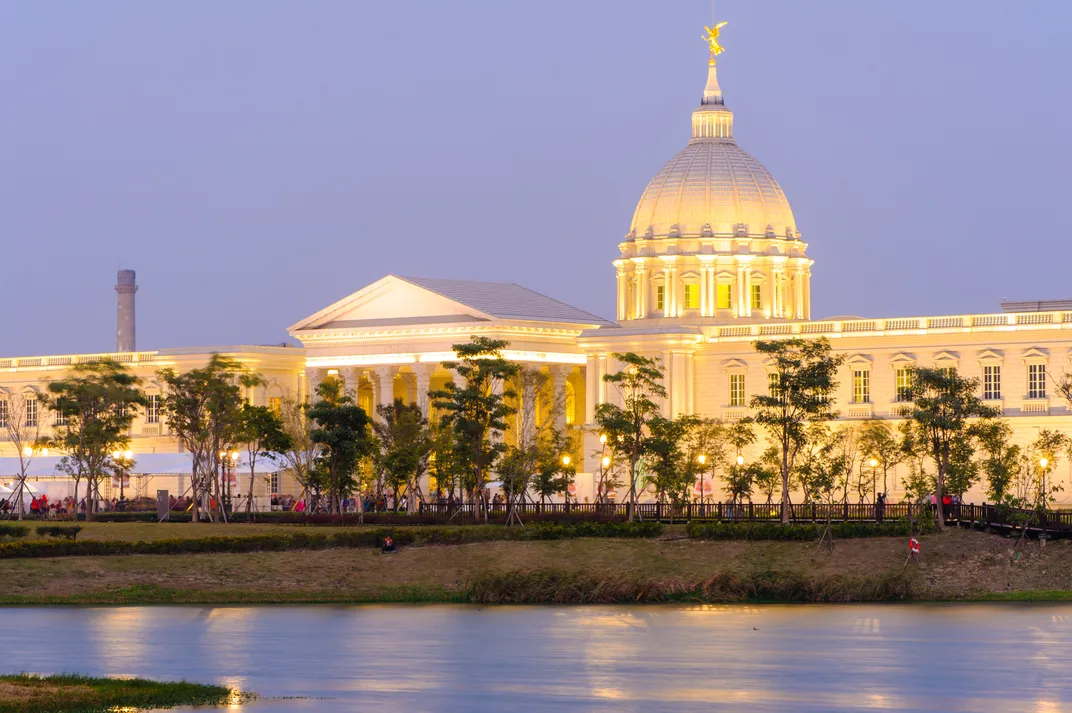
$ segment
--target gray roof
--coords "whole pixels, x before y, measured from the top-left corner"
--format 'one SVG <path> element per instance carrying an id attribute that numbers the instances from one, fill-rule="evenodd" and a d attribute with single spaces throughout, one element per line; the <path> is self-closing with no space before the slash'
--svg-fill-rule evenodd
<path id="1" fill-rule="evenodd" d="M 516 284 L 433 278 L 422 278 L 395 276 L 401 279 L 499 319 L 539 321 L 602 325 L 612 325 L 609 321 L 597 316 Z"/>

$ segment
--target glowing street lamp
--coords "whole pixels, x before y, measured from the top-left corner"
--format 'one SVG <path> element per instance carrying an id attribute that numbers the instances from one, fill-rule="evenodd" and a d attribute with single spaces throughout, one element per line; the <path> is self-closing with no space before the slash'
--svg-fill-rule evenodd
<path id="1" fill-rule="evenodd" d="M 604 456 L 601 460 L 601 465 L 602 463 L 603 468 L 608 468 L 611 462 L 611 458 L 608 456 Z"/>
<path id="2" fill-rule="evenodd" d="M 700 503 L 703 504 L 705 495 L 704 484 L 704 476 L 705 466 L 707 458 L 705 454 L 699 454 L 697 457 L 697 461 L 700 466 Z"/>
<path id="3" fill-rule="evenodd" d="M 119 469 L 120 489 L 120 501 L 125 501 L 125 482 L 127 478 L 127 473 L 132 464 L 133 454 L 132 450 L 128 449 L 121 451 L 117 449 L 111 453 L 114 462 L 115 462 Z"/>
<path id="4" fill-rule="evenodd" d="M 571 461 L 571 457 L 568 455 L 564 455 L 562 458 L 562 462 L 563 466 L 567 467 L 570 465 Z"/>
<path id="5" fill-rule="evenodd" d="M 606 434 L 604 433 L 599 435 L 599 439 L 600 443 L 604 445 L 606 444 L 608 439 Z"/>
<path id="6" fill-rule="evenodd" d="M 743 456 L 744 455 L 738 455 L 736 458 L 736 462 L 738 466 L 742 466 L 744 464 L 745 460 Z"/>

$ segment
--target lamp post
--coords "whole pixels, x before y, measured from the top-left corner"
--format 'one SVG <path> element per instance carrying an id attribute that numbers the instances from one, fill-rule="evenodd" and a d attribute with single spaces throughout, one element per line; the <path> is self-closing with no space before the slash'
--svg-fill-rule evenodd
<path id="1" fill-rule="evenodd" d="M 117 450 L 112 452 L 112 458 L 119 470 L 120 490 L 120 501 L 125 503 L 125 481 L 129 470 L 133 464 L 133 453 L 129 448 L 123 451 Z"/>
<path id="2" fill-rule="evenodd" d="M 697 457 L 697 461 L 700 467 L 700 501 L 701 507 L 704 503 L 705 498 L 704 477 L 705 466 L 707 458 L 705 454 L 699 454 Z"/>
<path id="3" fill-rule="evenodd" d="M 568 454 L 563 456 L 561 460 L 563 469 L 565 475 L 571 463 L 571 458 Z M 569 493 L 568 484 L 567 485 L 563 492 L 565 504 L 568 506 Z"/>
<path id="4" fill-rule="evenodd" d="M 1043 509 L 1045 509 L 1047 499 L 1046 486 L 1046 478 L 1049 460 L 1044 456 L 1039 459 L 1039 463 L 1041 472 L 1041 485 Z"/>
<path id="5" fill-rule="evenodd" d="M 871 469 L 871 475 L 873 483 L 873 502 L 877 502 L 877 473 L 876 469 L 879 462 L 873 457 L 869 459 L 868 463 Z"/>
<path id="6" fill-rule="evenodd" d="M 219 454 L 220 461 L 223 465 L 223 477 L 224 481 L 222 489 L 223 508 L 229 513 L 231 510 L 231 477 L 234 469 L 240 457 L 240 452 L 236 450 L 231 451 L 221 450 Z"/>

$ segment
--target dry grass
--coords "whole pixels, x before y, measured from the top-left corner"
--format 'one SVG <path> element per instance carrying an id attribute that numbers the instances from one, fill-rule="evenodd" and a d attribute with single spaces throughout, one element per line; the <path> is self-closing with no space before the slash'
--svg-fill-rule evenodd
<path id="1" fill-rule="evenodd" d="M 639 540 L 590 539 L 518 542 L 502 541 L 450 546 L 408 547 L 389 555 L 361 549 L 223 554 L 158 555 L 7 560 L 0 584 L 0 601 L 23 603 L 54 601 L 134 602 L 143 601 L 269 602 L 274 601 L 580 601 L 702 599 L 717 601 L 750 598 L 828 600 L 882 599 L 909 595 L 927 598 L 977 598 L 1011 592 L 1072 589 L 1072 542 L 1056 541 L 1043 548 L 1032 542 L 1017 560 L 1011 550 L 1014 541 L 976 532 L 954 530 L 923 538 L 923 567 L 909 566 L 904 577 L 898 576 L 907 554 L 907 542 L 900 538 L 876 538 L 838 541 L 832 552 L 808 542 L 698 542 L 685 539 Z M 113 536 L 112 528 L 161 528 L 190 528 L 207 535 L 229 526 L 193 525 L 148 525 L 104 523 L 90 526 L 93 536 Z M 250 527 L 277 531 L 285 525 L 236 525 L 227 533 Z"/>

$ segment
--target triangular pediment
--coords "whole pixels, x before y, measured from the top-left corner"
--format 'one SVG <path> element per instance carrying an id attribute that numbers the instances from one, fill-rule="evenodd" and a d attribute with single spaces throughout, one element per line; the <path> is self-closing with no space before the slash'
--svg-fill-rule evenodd
<path id="1" fill-rule="evenodd" d="M 978 354 L 977 360 L 981 363 L 985 362 L 990 363 L 999 362 L 1003 360 L 1003 353 L 990 349 L 986 349 Z"/>
<path id="2" fill-rule="evenodd" d="M 1022 356 L 1023 359 L 1048 359 L 1048 353 L 1036 347 L 1023 351 Z"/>
<path id="3" fill-rule="evenodd" d="M 870 366 L 873 362 L 873 358 L 867 355 L 861 354 L 854 354 L 846 360 L 846 363 L 857 366 Z"/>
<path id="4" fill-rule="evenodd" d="M 406 280 L 390 275 L 334 303 L 290 327 L 288 331 L 292 333 L 310 330 L 327 329 L 367 328 L 410 325 L 453 323 L 475 321 L 488 321 L 493 318 L 487 314 Z"/>
<path id="5" fill-rule="evenodd" d="M 912 355 L 907 353 L 902 352 L 894 355 L 889 358 L 889 361 L 893 364 L 901 365 L 914 363 L 916 358 Z"/>
<path id="6" fill-rule="evenodd" d="M 948 362 L 955 362 L 959 361 L 959 357 L 957 354 L 947 351 L 942 351 L 934 355 L 933 360 L 935 363 Z"/>
<path id="7" fill-rule="evenodd" d="M 739 359 L 734 358 L 732 359 L 724 360 L 721 367 L 725 370 L 732 370 L 747 369 L 747 363 Z"/>

